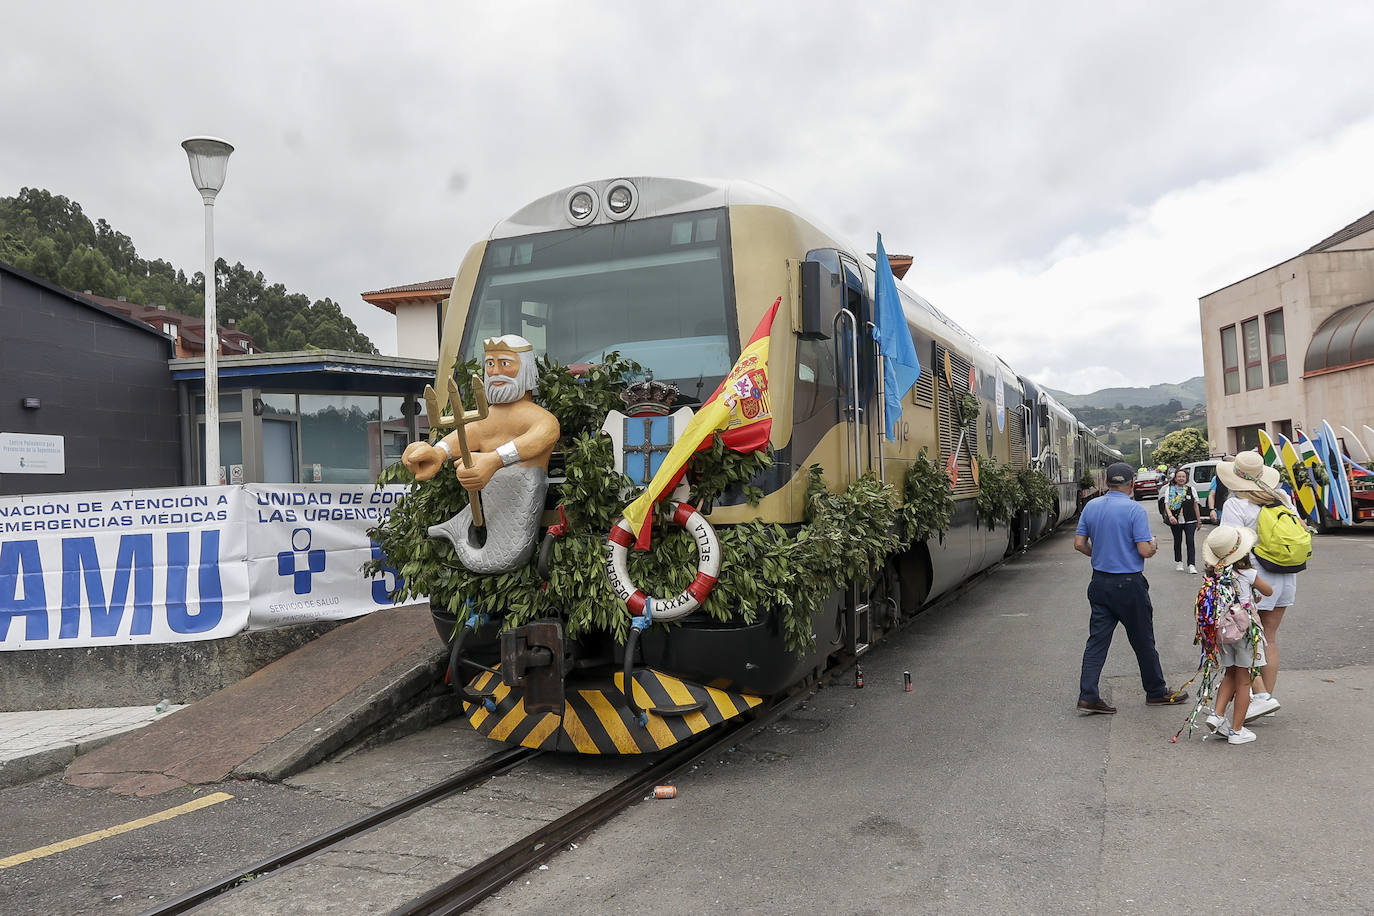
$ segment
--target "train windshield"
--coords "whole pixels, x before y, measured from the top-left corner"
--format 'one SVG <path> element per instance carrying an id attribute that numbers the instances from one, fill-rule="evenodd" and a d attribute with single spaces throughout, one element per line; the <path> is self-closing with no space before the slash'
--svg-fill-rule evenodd
<path id="1" fill-rule="evenodd" d="M 709 395 L 731 368 L 737 344 L 729 268 L 726 210 L 718 209 L 490 241 L 485 254 L 463 346 L 467 358 L 481 357 L 483 339 L 515 332 L 531 341 L 536 351 L 566 364 L 595 362 L 612 350 L 641 364 L 658 379 L 677 384 L 687 405 Z"/>

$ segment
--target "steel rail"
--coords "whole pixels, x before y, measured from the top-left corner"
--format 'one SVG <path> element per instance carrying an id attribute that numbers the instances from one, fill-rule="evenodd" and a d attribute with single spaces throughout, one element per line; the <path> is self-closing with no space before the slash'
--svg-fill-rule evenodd
<path id="1" fill-rule="evenodd" d="M 465 912 L 526 871 L 561 851 L 576 838 L 605 823 L 642 798 L 655 786 L 712 752 L 741 740 L 780 718 L 812 693 L 810 688 L 800 688 L 794 693 L 739 721 L 725 723 L 700 739 L 668 753 L 665 757 L 542 828 L 518 840 L 444 884 L 390 912 L 389 916 L 443 916 Z"/>
<path id="2" fill-rule="evenodd" d="M 415 811 L 515 768 L 543 752 L 521 747 L 503 749 L 479 762 L 428 787 L 308 840 L 247 866 L 235 873 L 189 891 L 181 896 L 143 912 L 140 916 L 171 916 L 189 911 L 237 886 L 250 876 L 261 876 L 289 866 L 336 846 L 344 841 L 401 818 Z"/>

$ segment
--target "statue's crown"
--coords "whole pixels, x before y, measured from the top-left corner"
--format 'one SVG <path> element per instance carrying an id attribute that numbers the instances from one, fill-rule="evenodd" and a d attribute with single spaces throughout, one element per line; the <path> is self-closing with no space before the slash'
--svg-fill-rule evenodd
<path id="1" fill-rule="evenodd" d="M 628 385 L 620 396 L 630 414 L 635 415 L 651 414 L 656 415 L 666 415 L 679 394 L 679 389 L 674 385 L 657 381 L 650 375 L 645 379 Z"/>
<path id="2" fill-rule="evenodd" d="M 510 352 L 523 352 L 532 350 L 533 346 L 529 341 L 517 335 L 508 334 L 498 337 L 484 339 L 483 343 L 485 352 L 499 351 Z"/>

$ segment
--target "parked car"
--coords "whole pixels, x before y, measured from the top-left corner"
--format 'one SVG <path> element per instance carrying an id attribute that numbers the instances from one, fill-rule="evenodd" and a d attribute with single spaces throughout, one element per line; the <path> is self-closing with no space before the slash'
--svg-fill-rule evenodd
<path id="1" fill-rule="evenodd" d="M 1133 486 L 1133 497 L 1137 500 L 1158 496 L 1160 487 L 1159 480 L 1160 476 L 1159 472 L 1152 470 L 1137 471 Z"/>
<path id="2" fill-rule="evenodd" d="M 1188 474 L 1188 483 L 1192 488 L 1202 510 L 1202 521 L 1211 521 L 1205 511 L 1205 505 L 1216 477 L 1216 467 L 1219 459 L 1209 459 L 1183 465 L 1181 469 Z"/>

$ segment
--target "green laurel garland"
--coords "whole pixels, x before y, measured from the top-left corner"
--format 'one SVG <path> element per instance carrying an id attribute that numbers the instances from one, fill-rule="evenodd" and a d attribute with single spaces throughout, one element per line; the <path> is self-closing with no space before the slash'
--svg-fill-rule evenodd
<path id="1" fill-rule="evenodd" d="M 509 628 L 546 616 L 560 616 L 569 639 L 600 631 L 624 641 L 632 616 L 611 591 L 604 570 L 606 536 L 626 501 L 630 481 L 615 469 L 612 442 L 598 431 L 607 411 L 621 405 L 619 394 L 627 380 L 643 374 L 638 365 L 611 354 L 579 379 L 547 359 L 540 362 L 539 402 L 558 417 L 564 434 L 560 443 L 566 479 L 560 495 L 571 529 L 553 544 L 548 581 L 539 580 L 533 560 L 515 570 L 494 575 L 473 573 L 456 562 L 449 544 L 427 538 L 427 528 L 455 515 L 468 501 L 451 471 L 420 484 L 400 463 L 385 471 L 378 483 L 405 483 L 411 487 L 383 523 L 368 532 L 380 547 L 381 558 L 364 563 L 363 573 L 371 576 L 387 565 L 402 576 L 392 597 L 397 603 L 427 595 L 432 605 L 455 615 L 477 613 L 499 616 Z M 789 526 L 753 521 L 718 528 L 722 559 L 720 577 L 701 610 L 715 620 L 751 623 L 775 613 L 789 649 L 802 653 L 815 645 L 813 620 L 829 597 L 850 581 L 871 581 L 886 557 L 917 540 L 942 535 L 951 522 L 954 506 L 947 477 L 927 459 L 924 450 L 904 478 L 902 497 L 868 473 L 839 492 L 830 492 L 820 466 L 809 467 L 804 524 Z M 650 551 L 629 551 L 628 566 L 632 582 L 649 594 L 671 596 L 683 591 L 696 575 L 695 543 L 660 506 L 654 517 Z M 692 503 L 708 506 L 728 491 L 736 491 L 753 506 L 763 493 L 753 482 L 774 463 L 771 451 L 742 454 L 728 450 L 718 436 L 688 463 Z M 476 362 L 460 366 L 459 379 L 478 373 Z"/>

